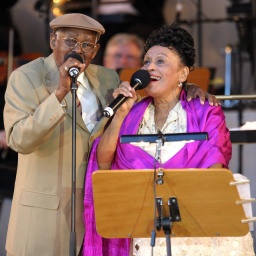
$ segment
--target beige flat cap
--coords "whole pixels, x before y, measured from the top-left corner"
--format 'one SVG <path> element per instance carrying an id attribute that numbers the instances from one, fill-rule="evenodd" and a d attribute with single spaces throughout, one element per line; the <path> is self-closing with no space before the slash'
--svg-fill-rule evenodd
<path id="1" fill-rule="evenodd" d="M 98 32 L 100 34 L 104 34 L 105 32 L 105 30 L 103 26 L 97 21 L 90 17 L 83 14 L 77 13 L 68 13 L 70 14 L 65 14 L 56 18 L 52 20 L 49 24 L 52 29 L 68 27 L 77 28 L 94 31 Z"/>

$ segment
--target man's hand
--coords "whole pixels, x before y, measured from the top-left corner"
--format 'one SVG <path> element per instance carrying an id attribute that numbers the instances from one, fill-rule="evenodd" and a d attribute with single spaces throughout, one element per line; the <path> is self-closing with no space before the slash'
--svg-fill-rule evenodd
<path id="1" fill-rule="evenodd" d="M 187 100 L 190 101 L 194 98 L 195 98 L 199 97 L 202 105 L 204 104 L 206 97 L 208 100 L 210 105 L 213 106 L 219 106 L 220 104 L 220 103 L 215 96 L 211 94 L 206 91 L 205 91 L 197 85 L 195 84 L 187 84 L 187 89 L 186 87 L 187 93 Z"/>

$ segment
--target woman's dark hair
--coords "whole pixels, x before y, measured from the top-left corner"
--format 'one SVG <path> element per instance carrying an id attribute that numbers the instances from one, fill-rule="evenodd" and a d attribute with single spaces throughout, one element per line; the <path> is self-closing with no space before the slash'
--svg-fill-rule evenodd
<path id="1" fill-rule="evenodd" d="M 196 59 L 194 44 L 194 41 L 191 35 L 184 29 L 180 27 L 176 24 L 173 24 L 169 26 L 168 25 L 164 25 L 158 29 L 153 31 L 149 36 L 144 46 L 145 52 L 146 52 L 152 47 L 156 45 L 157 45 L 170 48 L 175 50 L 181 59 L 182 63 L 186 66 L 188 66 L 190 70 L 193 70 Z"/>

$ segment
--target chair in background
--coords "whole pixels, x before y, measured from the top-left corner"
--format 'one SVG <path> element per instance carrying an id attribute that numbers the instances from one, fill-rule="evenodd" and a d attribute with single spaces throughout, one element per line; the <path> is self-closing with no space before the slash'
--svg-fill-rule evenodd
<path id="1" fill-rule="evenodd" d="M 119 72 L 119 76 L 121 81 L 126 81 L 130 82 L 130 80 L 132 76 L 138 69 L 136 68 L 127 68 L 125 69 L 121 69 Z M 148 96 L 147 95 L 144 89 L 140 90 L 138 90 L 137 93 L 142 97 Z"/>
<path id="2" fill-rule="evenodd" d="M 138 69 L 136 68 L 123 68 L 125 69 L 120 69 L 118 72 L 119 76 L 121 81 L 130 81 L 131 77 Z"/>
<path id="3" fill-rule="evenodd" d="M 28 53 L 24 53 L 19 56 L 18 57 L 17 62 L 17 66 L 20 66 L 29 62 L 40 57 L 42 57 L 42 54 L 39 52 L 26 52 Z"/>
<path id="4" fill-rule="evenodd" d="M 195 67 L 194 70 L 189 73 L 187 81 L 188 83 L 192 83 L 196 84 L 202 88 L 203 90 L 208 91 L 209 91 L 209 87 L 211 78 L 211 73 L 209 68 L 203 67 Z"/>

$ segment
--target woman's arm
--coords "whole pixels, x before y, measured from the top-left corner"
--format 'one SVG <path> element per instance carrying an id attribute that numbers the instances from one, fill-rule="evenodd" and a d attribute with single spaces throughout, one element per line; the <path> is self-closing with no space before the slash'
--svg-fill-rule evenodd
<path id="1" fill-rule="evenodd" d="M 115 154 L 117 143 L 119 133 L 121 125 L 125 117 L 126 116 L 120 116 L 116 113 L 110 124 L 102 136 L 97 147 L 97 160 L 99 169 L 103 169 L 106 170 L 110 169 L 111 164 Z"/>
<path id="2" fill-rule="evenodd" d="M 114 116 L 109 125 L 103 134 L 101 138 L 97 147 L 97 160 L 99 169 L 106 169 L 104 170 L 110 169 L 112 161 L 113 161 L 115 154 L 120 129 L 124 119 L 129 112 L 137 98 L 135 90 L 131 88 L 128 82 L 122 82 L 120 87 L 115 90 L 113 95 L 115 99 L 119 94 L 123 94 L 124 96 L 129 97 L 116 112 Z"/>

